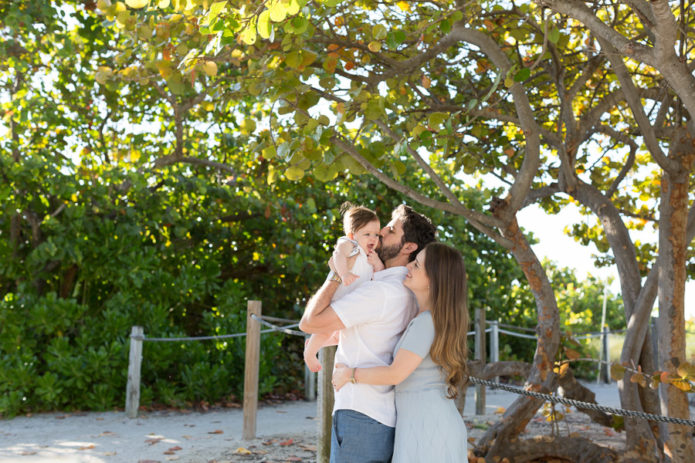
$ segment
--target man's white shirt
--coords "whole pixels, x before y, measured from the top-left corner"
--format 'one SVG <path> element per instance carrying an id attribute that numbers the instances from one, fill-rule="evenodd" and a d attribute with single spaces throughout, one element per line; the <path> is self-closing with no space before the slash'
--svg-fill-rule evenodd
<path id="1" fill-rule="evenodd" d="M 353 291 L 332 302 L 331 306 L 345 327 L 340 333 L 335 362 L 344 364 L 351 368 L 362 368 L 391 365 L 393 358 L 393 349 L 409 322 L 417 312 L 416 303 L 413 295 L 402 283 L 407 273 L 407 267 L 398 266 L 374 273 L 373 280 L 365 282 Z M 396 417 L 393 386 L 377 386 L 347 383 L 335 395 L 334 410 L 346 409 L 358 411 L 387 426 L 395 427 Z"/>

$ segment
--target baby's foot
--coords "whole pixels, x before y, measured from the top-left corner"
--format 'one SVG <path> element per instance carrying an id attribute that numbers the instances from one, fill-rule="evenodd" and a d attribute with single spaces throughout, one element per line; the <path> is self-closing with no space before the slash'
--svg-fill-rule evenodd
<path id="1" fill-rule="evenodd" d="M 321 370 L 321 365 L 317 357 L 316 353 L 312 353 L 305 351 L 304 354 L 304 360 L 306 364 L 310 371 L 315 373 Z"/>
<path id="2" fill-rule="evenodd" d="M 343 284 L 346 286 L 350 285 L 350 284 L 359 279 L 359 276 L 352 273 L 349 273 L 343 281 Z"/>

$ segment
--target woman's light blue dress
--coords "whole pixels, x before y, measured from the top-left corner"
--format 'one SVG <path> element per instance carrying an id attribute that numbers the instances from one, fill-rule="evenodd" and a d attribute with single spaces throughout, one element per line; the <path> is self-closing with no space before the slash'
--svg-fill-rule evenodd
<path id="1" fill-rule="evenodd" d="M 411 321 L 395 348 L 394 355 L 400 349 L 405 349 L 414 353 L 424 359 L 410 376 L 395 388 L 395 399 L 397 416 L 393 458 L 391 463 L 421 463 L 426 462 L 449 463 L 467 463 L 467 430 L 463 419 L 456 408 L 454 400 L 447 398 L 445 380 L 442 369 L 432 361 L 429 353 L 435 334 L 433 320 L 429 311 L 424 311 Z"/>

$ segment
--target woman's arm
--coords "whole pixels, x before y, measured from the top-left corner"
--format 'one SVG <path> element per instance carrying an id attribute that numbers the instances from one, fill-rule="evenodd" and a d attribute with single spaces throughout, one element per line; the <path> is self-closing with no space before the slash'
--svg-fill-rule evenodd
<path id="1" fill-rule="evenodd" d="M 423 358 L 412 352 L 405 349 L 399 349 L 391 365 L 382 367 L 360 368 L 349 368 L 342 364 L 336 364 L 333 373 L 333 384 L 336 390 L 339 390 L 345 383 L 350 382 L 354 378 L 356 383 L 360 383 L 374 385 L 395 385 L 399 384 L 413 372 L 422 362 Z"/>

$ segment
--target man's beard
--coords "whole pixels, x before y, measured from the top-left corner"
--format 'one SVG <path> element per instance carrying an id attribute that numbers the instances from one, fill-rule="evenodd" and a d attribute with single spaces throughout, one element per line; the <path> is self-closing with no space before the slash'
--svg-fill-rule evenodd
<path id="1" fill-rule="evenodd" d="M 377 250 L 377 254 L 381 260 L 384 264 L 387 260 L 390 260 L 398 255 L 404 246 L 403 242 L 396 245 L 386 246 L 382 244 Z"/>

